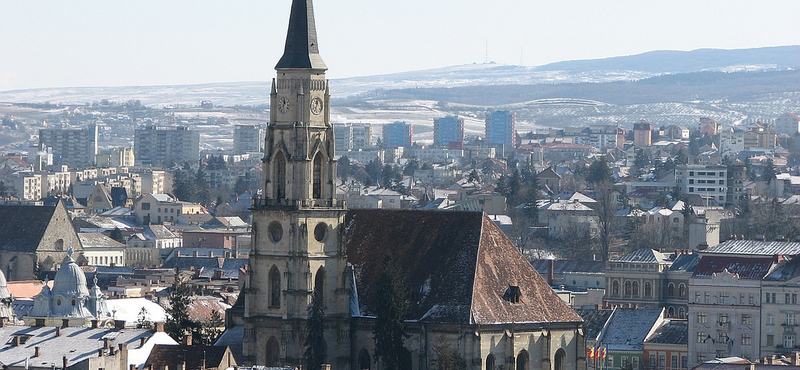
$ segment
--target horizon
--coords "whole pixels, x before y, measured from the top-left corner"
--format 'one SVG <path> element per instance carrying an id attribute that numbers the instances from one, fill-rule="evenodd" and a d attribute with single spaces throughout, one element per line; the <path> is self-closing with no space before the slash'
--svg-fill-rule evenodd
<path id="1" fill-rule="evenodd" d="M 333 79 L 374 76 L 492 62 L 499 65 L 538 66 L 559 62 L 602 59 L 635 55 L 656 51 L 728 50 L 800 45 L 800 39 L 790 22 L 757 22 L 753 19 L 776 19 L 775 15 L 800 13 L 800 2 L 785 0 L 737 3 L 735 10 L 725 0 L 678 0 L 663 4 L 624 0 L 601 3 L 574 1 L 535 3 L 517 1 L 511 4 L 484 3 L 477 0 L 430 2 L 414 0 L 402 3 L 363 3 L 353 0 L 328 1 L 316 0 L 314 9 L 321 56 L 329 67 L 328 76 Z M 283 53 L 291 0 L 263 2 L 253 0 L 231 3 L 179 0 L 172 2 L 145 0 L 135 2 L 103 3 L 78 0 L 66 3 L 8 2 L 0 17 L 0 92 L 49 88 L 156 86 L 187 85 L 272 80 L 275 64 Z"/>

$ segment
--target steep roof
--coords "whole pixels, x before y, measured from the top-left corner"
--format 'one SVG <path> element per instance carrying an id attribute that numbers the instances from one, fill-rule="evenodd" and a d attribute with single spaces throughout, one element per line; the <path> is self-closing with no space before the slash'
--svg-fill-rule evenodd
<path id="1" fill-rule="evenodd" d="M 717 255 L 707 255 L 701 257 L 693 274 L 692 278 L 711 278 L 713 274 L 722 272 L 726 270 L 732 274 L 737 274 L 740 279 L 753 280 L 760 280 L 769 273 L 774 263 L 773 257 L 744 257 Z"/>
<path id="2" fill-rule="evenodd" d="M 174 368 L 185 361 L 185 369 L 201 369 L 204 364 L 207 367 L 218 367 L 225 358 L 225 354 L 229 349 L 224 346 L 215 346 L 195 345 L 191 346 L 183 345 L 169 345 L 157 344 L 153 348 L 144 366 L 151 366 L 155 369 L 160 369 L 165 367 Z M 205 364 L 201 363 L 205 360 Z"/>
<path id="3" fill-rule="evenodd" d="M 12 205 L 0 205 L 0 247 L 0 251 L 29 252 L 36 252 L 40 241 L 43 236 L 56 209 L 56 206 L 34 206 Z"/>
<path id="4" fill-rule="evenodd" d="M 319 53 L 312 0 L 293 0 L 292 5 L 284 52 L 275 69 L 319 69 L 326 70 L 327 67 L 321 58 Z"/>
<path id="5" fill-rule="evenodd" d="M 579 309 L 575 311 L 583 318 L 586 335 L 587 340 L 595 340 L 600 333 L 614 310 L 606 309 Z"/>
<path id="6" fill-rule="evenodd" d="M 643 343 L 647 335 L 662 314 L 663 309 L 648 309 L 616 308 L 611 316 L 607 327 L 600 340 L 606 345 L 609 351 L 641 351 L 643 348 Z"/>
<path id="7" fill-rule="evenodd" d="M 663 253 L 657 251 L 649 248 L 642 248 L 633 251 L 617 259 L 610 261 L 613 262 L 625 262 L 648 263 L 653 263 L 666 264 L 671 262 L 670 255 Z"/>
<path id="8" fill-rule="evenodd" d="M 485 324 L 515 322 L 580 322 L 581 318 L 558 298 L 544 280 L 491 220 L 480 212 L 452 211 L 361 210 L 350 210 L 346 218 L 346 242 L 349 262 L 353 265 L 361 314 L 368 316 L 373 315 L 377 295 L 377 283 L 385 256 L 391 256 L 403 274 L 403 282 L 413 294 L 407 319 L 433 322 L 467 324 Z M 511 287 L 518 287 L 520 300 L 516 304 L 502 298 Z"/>
<path id="9" fill-rule="evenodd" d="M 677 344 L 688 345 L 688 322 L 685 320 L 672 319 L 665 322 L 657 329 L 653 333 L 646 341 L 648 343 L 671 344 Z"/>

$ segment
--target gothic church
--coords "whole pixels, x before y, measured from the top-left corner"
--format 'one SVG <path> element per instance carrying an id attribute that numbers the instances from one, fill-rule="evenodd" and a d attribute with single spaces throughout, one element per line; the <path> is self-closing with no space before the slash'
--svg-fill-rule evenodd
<path id="1" fill-rule="evenodd" d="M 325 74 L 327 68 L 319 54 L 311 0 L 293 0 L 284 53 L 276 66 L 277 77 L 272 81 L 270 119 L 265 140 L 263 195 L 253 203 L 253 235 L 249 274 L 243 291 L 244 313 L 243 353 L 246 364 L 274 366 L 301 364 L 306 322 L 312 291 L 322 297 L 325 314 L 325 360 L 336 370 L 383 369 L 375 357 L 372 330 L 375 321 L 376 287 L 384 256 L 391 256 L 404 274 L 403 281 L 409 292 L 407 355 L 413 369 L 431 369 L 434 345 L 447 344 L 465 359 L 469 369 L 565 370 L 586 368 L 581 318 L 560 300 L 502 232 L 486 215 L 476 212 L 349 210 L 335 196 L 336 170 L 333 129 L 330 119 L 330 89 Z"/>

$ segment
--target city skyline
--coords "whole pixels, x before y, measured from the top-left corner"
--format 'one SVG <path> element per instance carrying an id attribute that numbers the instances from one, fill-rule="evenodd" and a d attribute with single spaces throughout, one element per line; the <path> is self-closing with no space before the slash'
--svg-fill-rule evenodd
<path id="1" fill-rule="evenodd" d="M 554 3 L 514 1 L 506 4 L 449 0 L 432 3 L 416 0 L 399 3 L 363 3 L 352 0 L 334 1 L 314 1 L 321 55 L 330 69 L 330 79 L 391 73 L 491 61 L 501 64 L 536 66 L 559 61 L 602 58 L 636 54 L 655 50 L 736 49 L 800 44 L 791 22 L 780 22 L 779 15 L 800 12 L 800 3 L 786 0 L 732 3 L 716 0 L 657 3 L 630 1 L 595 2 L 567 1 Z M 24 2 L 4 2 L 0 23 L 0 91 L 52 87 L 167 85 L 269 80 L 285 40 L 290 1 L 246 1 L 230 3 L 177 1 L 159 2 L 149 1 L 106 3 L 75 1 L 66 3 Z"/>

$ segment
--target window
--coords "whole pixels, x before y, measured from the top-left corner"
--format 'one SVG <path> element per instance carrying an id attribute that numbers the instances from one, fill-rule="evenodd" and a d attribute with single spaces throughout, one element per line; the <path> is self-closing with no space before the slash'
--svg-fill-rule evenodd
<path id="1" fill-rule="evenodd" d="M 631 291 L 632 291 L 631 287 L 631 283 L 630 281 L 626 281 L 625 284 L 625 290 L 624 294 L 627 295 L 631 295 Z"/>
<path id="2" fill-rule="evenodd" d="M 718 320 L 719 324 L 727 324 L 729 321 L 729 315 L 724 313 L 722 313 L 718 315 Z"/>
<path id="3" fill-rule="evenodd" d="M 748 333 L 743 333 L 741 339 L 741 345 L 752 345 L 752 338 L 750 334 Z"/>
<path id="4" fill-rule="evenodd" d="M 719 331 L 718 333 L 718 337 L 717 341 L 720 343 L 727 343 L 729 338 L 727 332 L 725 331 Z"/>
<path id="5" fill-rule="evenodd" d="M 719 296 L 719 304 L 726 304 L 728 299 L 729 295 L 728 293 L 720 293 Z"/>
<path id="6" fill-rule="evenodd" d="M 674 297 L 675 289 L 675 287 L 673 283 L 669 283 L 668 286 L 667 292 L 669 297 Z"/>
<path id="7" fill-rule="evenodd" d="M 750 295 L 749 293 L 748 303 L 752 305 L 755 304 L 754 296 L 755 295 L 751 293 Z"/>
<path id="8" fill-rule="evenodd" d="M 681 368 L 685 368 L 684 369 L 688 368 L 688 356 L 686 355 L 682 355 L 681 358 Z"/>
<path id="9" fill-rule="evenodd" d="M 749 314 L 742 314 L 741 321 L 742 325 L 752 325 L 752 316 Z"/>
<path id="10" fill-rule="evenodd" d="M 632 368 L 635 369 L 639 369 L 639 357 L 634 356 L 633 358 L 632 356 L 632 364 L 633 364 Z"/>
<path id="11" fill-rule="evenodd" d="M 795 344 L 795 336 L 790 334 L 784 335 L 784 337 L 783 344 L 784 348 L 794 348 Z"/>
<path id="12" fill-rule="evenodd" d="M 655 367 L 656 365 L 656 354 L 652 353 L 649 356 L 649 361 L 648 366 L 651 367 Z"/>
<path id="13" fill-rule="evenodd" d="M 636 281 L 635 280 L 632 284 L 632 294 L 635 296 L 639 296 L 639 283 Z"/>
<path id="14" fill-rule="evenodd" d="M 270 283 L 270 307 L 280 307 L 281 295 L 281 275 L 277 267 L 273 266 L 271 270 L 269 275 Z"/>
<path id="15" fill-rule="evenodd" d="M 665 368 L 666 366 L 666 355 L 662 353 L 663 354 L 659 354 L 659 362 L 658 364 L 659 368 Z"/>
<path id="16" fill-rule="evenodd" d="M 773 346 L 774 344 L 774 335 L 767 335 L 766 338 L 766 345 L 769 346 Z"/>
<path id="17" fill-rule="evenodd" d="M 774 325 L 774 316 L 773 318 L 772 314 L 768 314 L 767 319 L 767 325 Z"/>
<path id="18" fill-rule="evenodd" d="M 700 323 L 706 323 L 707 321 L 707 313 L 705 312 L 698 312 L 697 317 L 697 322 Z"/>
<path id="19" fill-rule="evenodd" d="M 628 357 L 626 356 L 622 356 L 621 359 L 621 368 L 626 368 L 628 364 Z"/>
<path id="20" fill-rule="evenodd" d="M 150 203 L 148 202 L 145 202 L 141 203 L 141 209 L 147 211 L 145 210 L 150 210 Z"/>
<path id="21" fill-rule="evenodd" d="M 706 361 L 706 357 L 704 353 L 699 353 L 697 356 L 697 360 L 700 365 Z"/>
<path id="22" fill-rule="evenodd" d="M 795 325 L 796 321 L 795 320 L 795 314 L 789 313 L 791 314 L 786 314 L 786 324 L 789 325 Z"/>
<path id="23" fill-rule="evenodd" d="M 619 282 L 615 280 L 615 281 L 612 282 L 612 295 L 617 296 L 619 295 Z"/>
<path id="24" fill-rule="evenodd" d="M 709 336 L 706 332 L 699 331 L 697 334 L 697 343 L 705 343 Z"/>
<path id="25" fill-rule="evenodd" d="M 700 303 L 701 299 L 701 294 L 698 292 L 696 292 L 695 297 L 695 303 Z"/>
<path id="26" fill-rule="evenodd" d="M 607 367 L 609 368 L 613 368 L 614 366 L 614 364 L 613 357 L 609 356 L 608 358 L 607 356 Z"/>
<path id="27" fill-rule="evenodd" d="M 652 296 L 652 286 L 650 282 L 645 282 L 644 285 L 644 294 L 647 298 L 648 297 Z"/>
<path id="28" fill-rule="evenodd" d="M 671 358 L 670 368 L 674 368 L 672 369 L 678 368 L 678 356 L 677 354 L 673 354 L 671 357 Z"/>
<path id="29" fill-rule="evenodd" d="M 680 284 L 679 285 L 679 296 L 681 297 L 685 297 L 687 292 L 686 289 L 686 285 L 682 283 Z"/>
<path id="30" fill-rule="evenodd" d="M 709 292 L 705 292 L 704 295 L 704 303 L 710 303 L 710 294 Z"/>

